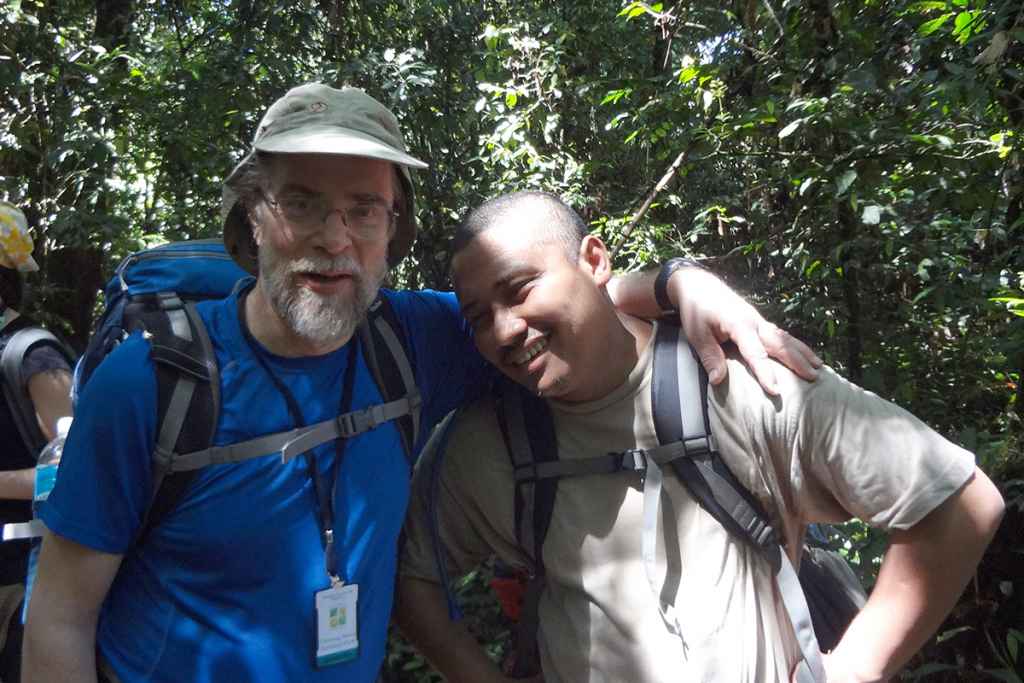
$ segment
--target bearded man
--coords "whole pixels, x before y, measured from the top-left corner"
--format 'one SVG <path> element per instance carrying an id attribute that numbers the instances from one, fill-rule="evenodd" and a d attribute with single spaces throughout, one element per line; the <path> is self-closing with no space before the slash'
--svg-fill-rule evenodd
<path id="1" fill-rule="evenodd" d="M 135 334 L 106 358 L 85 387 L 65 450 L 59 482 L 40 513 L 50 532 L 43 542 L 38 579 L 29 610 L 25 656 L 27 681 L 95 681 L 98 675 L 111 681 L 269 681 L 375 681 L 383 659 L 395 577 L 397 543 L 408 499 L 409 470 L 398 431 L 391 422 L 353 438 L 333 440 L 287 462 L 272 455 L 204 468 L 190 481 L 173 510 L 139 540 L 152 494 L 152 454 L 157 438 L 157 384 L 147 339 Z M 309 84 L 292 90 L 271 107 L 259 126 L 253 149 L 226 181 L 224 238 L 234 259 L 256 277 L 227 298 L 197 305 L 219 363 L 221 412 L 213 445 L 228 445 L 316 423 L 383 402 L 354 331 L 377 296 L 387 299 L 403 329 L 420 394 L 422 431 L 488 383 L 491 376 L 450 293 L 378 290 L 387 269 L 400 261 L 414 241 L 416 223 L 410 170 L 427 166 L 407 153 L 393 113 L 358 89 Z M 317 657 L 323 602 L 333 623 L 353 624 L 354 639 L 328 657 Z M 773 332 L 739 300 L 722 314 L 750 323 L 732 335 L 757 339 L 756 327 Z M 707 314 L 716 335 L 728 325 Z M 720 311 L 721 301 L 704 299 L 709 311 Z"/>

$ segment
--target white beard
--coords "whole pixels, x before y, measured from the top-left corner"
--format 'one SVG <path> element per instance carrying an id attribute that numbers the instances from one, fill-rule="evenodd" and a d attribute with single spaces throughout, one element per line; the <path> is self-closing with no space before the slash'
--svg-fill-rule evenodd
<path id="1" fill-rule="evenodd" d="M 258 250 L 260 282 L 264 294 L 275 312 L 296 335 L 316 345 L 326 345 L 346 342 L 353 334 L 376 297 L 387 268 L 386 263 L 382 263 L 379 272 L 369 274 L 350 257 L 341 255 L 334 258 L 322 257 L 309 257 L 291 260 L 282 256 L 266 241 Z M 296 286 L 293 275 L 300 272 L 324 273 L 340 270 L 350 272 L 355 288 L 354 297 L 344 293 L 333 297 L 322 296 L 307 288 Z"/>

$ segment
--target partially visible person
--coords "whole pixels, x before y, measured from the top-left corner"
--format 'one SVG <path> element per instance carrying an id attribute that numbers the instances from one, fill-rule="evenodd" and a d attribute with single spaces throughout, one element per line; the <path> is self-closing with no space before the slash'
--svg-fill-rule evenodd
<path id="1" fill-rule="evenodd" d="M 25 639 L 25 681 L 94 681 L 98 663 L 106 677 L 128 683 L 139 681 L 289 681 L 375 681 L 383 660 L 394 585 L 398 540 L 408 500 L 409 469 L 399 432 L 392 421 L 346 438 L 327 437 L 285 463 L 279 446 L 266 447 L 267 456 L 198 469 L 167 514 L 140 539 L 153 493 L 153 456 L 160 430 L 154 362 L 146 339 L 135 333 L 108 355 L 84 388 L 62 460 L 62 474 L 40 514 L 50 531 L 43 542 Z M 451 293 L 381 290 L 386 273 L 403 259 L 416 237 L 416 213 L 411 172 L 427 166 L 407 152 L 395 115 L 361 90 L 308 84 L 292 89 L 269 108 L 258 128 L 252 150 L 226 179 L 224 239 L 233 258 L 253 276 L 226 299 L 202 302 L 196 306 L 219 366 L 221 414 L 212 443 L 221 447 L 322 423 L 337 424 L 340 413 L 380 409 L 382 401 L 357 329 L 378 296 L 391 306 L 403 330 L 414 372 L 422 418 L 426 427 L 483 388 L 494 377 L 476 351 Z M 747 325 L 758 333 L 759 316 L 732 330 L 741 337 Z M 722 311 L 709 310 L 708 320 L 722 322 Z"/>
<path id="2" fill-rule="evenodd" d="M 0 524 L 24 523 L 31 519 L 36 457 L 41 446 L 55 437 L 57 418 L 71 414 L 70 388 L 71 374 L 69 365 L 63 354 L 51 345 L 39 343 L 24 355 L 20 368 L 21 386 L 6 387 L 0 396 Z M 38 267 L 31 255 L 33 246 L 24 214 L 16 207 L 0 200 L 0 352 L 17 331 L 39 326 L 32 319 L 19 313 L 23 292 L 22 273 L 37 271 Z M 20 653 L 22 636 L 21 605 L 30 547 L 28 539 L 0 542 L 0 681 L 20 681 Z M 31 405 L 41 438 L 23 437 L 15 413 L 20 407 L 11 404 L 8 396 L 15 400 L 22 399 Z M 0 383 L 7 381 L 0 372 Z"/>
<path id="3" fill-rule="evenodd" d="M 739 540 L 697 502 L 667 463 L 652 523 L 645 498 L 663 470 L 650 466 L 659 443 L 651 391 L 656 325 L 615 310 L 606 288 L 612 273 L 607 250 L 569 207 L 552 195 L 529 192 L 495 198 L 470 213 L 458 229 L 453 246 L 454 287 L 481 354 L 510 379 L 543 398 L 552 417 L 557 460 L 564 473 L 576 461 L 629 455 L 646 463 L 646 470 L 620 469 L 559 478 L 539 559 L 516 530 L 532 521 L 532 534 L 544 534 L 519 498 L 538 493 L 516 484 L 540 476 L 539 467 L 516 473 L 507 446 L 517 437 L 494 397 L 485 397 L 457 414 L 446 447 L 425 455 L 415 472 L 396 606 L 398 625 L 450 683 L 500 682 L 506 679 L 461 624 L 450 620 L 442 579 L 459 577 L 490 556 L 530 574 L 545 569 L 537 621 L 543 679 L 548 683 L 673 683 L 788 683 L 801 669 L 831 683 L 887 681 L 924 643 L 954 606 L 1002 518 L 1003 502 L 992 482 L 975 466 L 973 456 L 940 436 L 907 412 L 824 369 L 812 384 L 777 365 L 778 396 L 766 396 L 749 370 L 730 354 L 727 380 L 707 390 L 707 414 L 721 460 L 764 507 L 795 563 L 809 522 L 837 522 L 855 516 L 890 532 L 890 545 L 870 597 L 832 653 L 802 652 L 766 555 Z M 648 556 L 643 537 L 657 530 L 657 543 Z M 526 419 L 526 428 L 544 429 L 547 423 Z M 676 385 L 675 378 L 660 387 L 659 397 Z"/>

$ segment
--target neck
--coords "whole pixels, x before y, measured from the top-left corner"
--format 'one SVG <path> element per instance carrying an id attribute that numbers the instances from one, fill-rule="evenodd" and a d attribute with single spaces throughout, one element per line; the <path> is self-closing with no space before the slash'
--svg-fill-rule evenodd
<path id="1" fill-rule="evenodd" d="M 594 375 L 594 379 L 584 400 L 589 401 L 598 400 L 608 395 L 621 386 L 629 377 L 651 337 L 653 327 L 649 322 L 621 313 L 616 310 L 609 318 L 600 344 L 593 347 L 595 354 L 600 357 L 591 360 L 590 366 L 594 368 L 603 368 L 602 372 Z"/>
<path id="2" fill-rule="evenodd" d="M 245 310 L 245 324 L 254 339 L 273 354 L 284 357 L 301 357 L 325 355 L 340 348 L 349 341 L 351 335 L 343 339 L 320 343 L 310 340 L 295 333 L 277 313 L 265 295 L 259 282 L 249 290 L 244 302 Z"/>

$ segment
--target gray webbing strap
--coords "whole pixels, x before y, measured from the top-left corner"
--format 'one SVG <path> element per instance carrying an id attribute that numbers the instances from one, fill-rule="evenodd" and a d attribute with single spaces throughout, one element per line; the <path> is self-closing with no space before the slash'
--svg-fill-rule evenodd
<path id="1" fill-rule="evenodd" d="M 826 678 L 820 648 L 813 627 L 807 602 L 797 574 L 787 555 L 781 547 L 777 546 L 781 558 L 775 576 L 776 584 L 792 625 L 803 659 L 796 669 L 796 683 L 826 683 Z"/>
<path id="2" fill-rule="evenodd" d="M 508 447 L 515 469 L 518 470 L 533 463 L 533 454 L 525 430 L 516 428 L 519 425 L 525 425 L 521 394 L 517 391 L 505 391 L 502 396 L 507 426 Z M 533 514 L 522 514 L 519 524 L 519 540 L 522 547 L 533 553 L 535 546 Z M 535 507 L 535 487 L 527 483 L 518 486 L 522 511 L 533 511 Z M 534 560 L 536 566 L 541 566 L 543 559 L 537 556 Z"/>
<path id="3" fill-rule="evenodd" d="M 742 528 L 746 530 L 759 548 L 774 573 L 777 586 L 795 633 L 803 658 L 797 669 L 797 683 L 825 683 L 825 675 L 819 646 L 813 628 L 807 603 L 797 575 L 768 520 L 760 516 L 735 487 L 714 466 L 714 454 L 718 452 L 717 444 L 705 425 L 704 415 L 706 407 L 692 397 L 700 397 L 700 370 L 697 360 L 687 344 L 677 344 L 679 396 L 691 400 L 680 400 L 680 409 L 685 443 L 692 460 L 702 475 L 714 498 Z M 650 473 L 645 488 L 645 511 L 644 544 L 654 543 L 656 527 L 648 529 L 647 510 L 649 498 L 653 507 L 657 505 L 657 498 L 648 495 Z"/>
<path id="4" fill-rule="evenodd" d="M 382 316 L 376 318 L 374 323 L 382 338 L 385 342 L 400 373 L 408 396 L 412 401 L 409 413 L 412 419 L 414 436 L 419 433 L 420 421 L 420 408 L 419 393 L 413 372 L 406 353 L 395 332 Z"/>
<path id="5" fill-rule="evenodd" d="M 34 519 L 30 521 L 19 523 L 10 523 L 2 525 L 3 529 L 2 536 L 3 541 L 15 540 L 41 537 L 46 529 L 45 523 L 38 519 Z"/>
<path id="6" fill-rule="evenodd" d="M 661 466 L 680 457 L 686 456 L 687 452 L 682 441 L 649 449 L 631 449 L 621 452 L 615 452 L 589 458 L 553 461 L 531 462 L 516 468 L 514 475 L 517 482 L 523 482 L 600 474 L 608 474 L 627 471 L 646 473 L 649 460 L 653 460 Z"/>
<path id="7" fill-rule="evenodd" d="M 370 430 L 386 422 L 409 414 L 412 405 L 408 396 L 394 401 L 351 412 L 305 427 L 267 435 L 239 443 L 222 446 L 216 446 L 186 454 L 174 455 L 158 454 L 159 459 L 166 461 L 167 471 L 174 472 L 194 470 L 210 465 L 232 463 L 281 452 L 283 462 L 287 462 L 299 455 L 326 442 L 339 438 L 348 438 Z"/>
<path id="8" fill-rule="evenodd" d="M 672 635 L 682 638 L 682 629 L 674 606 L 664 601 L 657 586 L 656 564 L 657 531 L 664 472 L 654 459 L 648 459 L 643 490 L 642 559 L 647 580 L 652 593 L 657 601 L 659 612 L 668 630 Z"/>
<path id="9" fill-rule="evenodd" d="M 187 316 L 184 310 L 184 305 L 181 299 L 174 292 L 166 293 L 158 293 L 159 304 L 167 316 L 171 326 L 172 333 L 177 337 L 190 343 L 193 339 L 191 329 Z"/>
<path id="10" fill-rule="evenodd" d="M 164 475 L 171 470 L 175 446 L 185 421 L 190 403 L 196 387 L 196 380 L 188 375 L 180 374 L 177 378 L 160 429 L 154 455 L 154 461 L 157 466 L 154 474 L 157 485 Z"/>
<path id="11" fill-rule="evenodd" d="M 715 469 L 711 458 L 706 456 L 692 458 L 715 498 L 734 520 L 742 526 L 761 550 L 765 552 L 769 559 L 773 561 L 773 549 L 778 547 L 776 536 L 773 528 L 768 521 L 760 516 L 743 498 L 733 485 L 728 481 Z M 774 560 L 771 568 L 776 569 Z"/>

